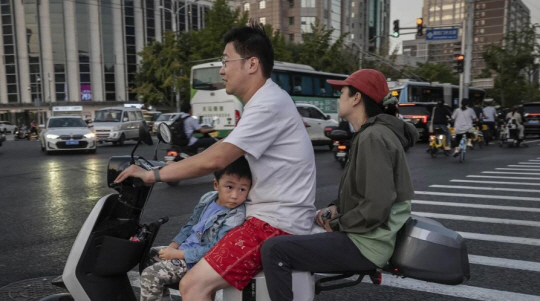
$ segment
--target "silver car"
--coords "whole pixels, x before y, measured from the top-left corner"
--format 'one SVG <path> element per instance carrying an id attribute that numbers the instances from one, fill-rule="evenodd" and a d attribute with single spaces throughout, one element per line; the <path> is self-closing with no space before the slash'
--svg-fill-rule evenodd
<path id="1" fill-rule="evenodd" d="M 85 150 L 91 153 L 95 153 L 97 149 L 97 145 L 96 134 L 88 128 L 86 123 L 81 117 L 75 116 L 55 116 L 50 118 L 47 122 L 45 129 L 40 132 L 40 142 L 41 150 L 48 153 L 55 151 L 78 150 L 76 151 Z"/>

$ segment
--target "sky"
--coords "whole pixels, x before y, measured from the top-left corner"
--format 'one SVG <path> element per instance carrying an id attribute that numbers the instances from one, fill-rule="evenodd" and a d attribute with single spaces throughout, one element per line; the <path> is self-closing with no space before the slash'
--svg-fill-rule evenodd
<path id="1" fill-rule="evenodd" d="M 391 0 L 390 30 L 392 33 L 393 29 L 393 20 L 400 19 L 400 27 L 414 27 L 416 24 L 416 18 L 422 17 L 422 12 L 423 0 Z M 531 15 L 531 23 L 536 23 L 540 24 L 540 0 L 521 0 L 530 9 Z M 390 53 L 397 46 L 399 46 L 399 54 L 402 50 L 401 45 L 403 40 L 411 40 L 415 38 L 414 34 L 409 35 L 403 35 L 398 38 L 390 37 Z M 401 30 L 401 32 L 410 32 L 416 30 Z M 540 27 L 537 32 L 540 34 Z"/>

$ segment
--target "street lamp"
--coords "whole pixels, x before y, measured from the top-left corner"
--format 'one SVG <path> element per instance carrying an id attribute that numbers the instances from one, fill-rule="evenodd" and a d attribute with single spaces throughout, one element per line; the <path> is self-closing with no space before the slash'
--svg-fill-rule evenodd
<path id="1" fill-rule="evenodd" d="M 200 0 L 195 0 L 191 2 L 190 2 L 183 5 L 178 8 L 174 11 L 170 9 L 163 6 L 159 6 L 159 8 L 166 10 L 170 12 L 172 16 L 172 29 L 176 37 L 177 33 L 177 26 L 176 17 L 181 9 L 185 7 L 189 4 L 193 4 L 199 1 Z M 179 89 L 176 88 L 176 84 L 173 87 L 174 91 L 176 94 L 176 106 L 177 112 L 180 112 L 180 93 Z M 172 1 L 173 7 L 175 3 L 176 5 L 176 1 Z M 189 28 L 186 30 L 189 31 Z M 176 83 L 176 79 L 175 82 Z"/>
<path id="2" fill-rule="evenodd" d="M 176 17 L 181 9 L 185 7 L 189 4 L 193 4 L 199 1 L 200 0 L 194 0 L 194 1 L 187 3 L 182 6 L 178 8 L 177 8 L 175 12 L 172 10 L 163 6 L 159 6 L 159 8 L 166 10 L 170 12 L 172 16 L 172 31 L 176 33 L 175 34 L 177 33 L 177 26 Z M 176 2 L 177 1 L 172 1 L 173 7 Z"/>

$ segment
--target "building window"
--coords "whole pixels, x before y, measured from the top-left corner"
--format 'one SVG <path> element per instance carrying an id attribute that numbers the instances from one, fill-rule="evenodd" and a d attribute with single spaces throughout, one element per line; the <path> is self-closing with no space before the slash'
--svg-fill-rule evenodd
<path id="1" fill-rule="evenodd" d="M 355 12 L 351 13 L 351 18 L 354 18 L 355 17 L 355 13 L 353 13 Z"/>
<path id="2" fill-rule="evenodd" d="M 351 7 L 355 7 L 355 2 L 351 2 Z"/>
<path id="3" fill-rule="evenodd" d="M 266 18 L 265 17 L 261 17 L 260 19 L 259 17 L 259 23 L 263 25 L 266 25 Z"/>
<path id="4" fill-rule="evenodd" d="M 301 17 L 301 31 L 304 33 L 312 33 L 311 24 L 314 24 L 315 22 L 316 17 Z"/>
<path id="5" fill-rule="evenodd" d="M 244 3 L 243 8 L 244 6 L 244 11 L 249 11 L 250 9 L 250 4 L 248 3 Z"/>
<path id="6" fill-rule="evenodd" d="M 354 34 L 351 34 L 350 36 L 350 40 L 351 38 L 353 41 L 354 37 Z"/>
<path id="7" fill-rule="evenodd" d="M 289 0 L 289 8 L 293 8 L 294 6 L 294 0 Z"/>
<path id="8" fill-rule="evenodd" d="M 315 4 L 315 0 L 301 0 L 301 7 L 307 7 L 305 8 L 312 7 L 316 7 Z"/>
<path id="9" fill-rule="evenodd" d="M 294 34 L 289 34 L 289 41 L 292 42 L 294 41 Z"/>
<path id="10" fill-rule="evenodd" d="M 266 1 L 264 0 L 262 1 L 260 1 L 259 4 L 259 9 L 265 9 L 266 7 Z"/>
<path id="11" fill-rule="evenodd" d="M 289 25 L 293 25 L 294 23 L 294 17 L 290 17 L 288 18 L 289 20 Z"/>

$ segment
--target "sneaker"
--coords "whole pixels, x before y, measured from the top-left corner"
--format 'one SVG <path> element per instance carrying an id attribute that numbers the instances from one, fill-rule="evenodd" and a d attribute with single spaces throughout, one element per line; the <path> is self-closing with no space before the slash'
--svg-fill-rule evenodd
<path id="1" fill-rule="evenodd" d="M 453 155 L 453 157 L 455 157 L 459 156 L 460 152 L 459 150 L 456 150 Z"/>

